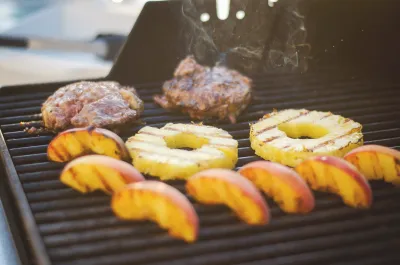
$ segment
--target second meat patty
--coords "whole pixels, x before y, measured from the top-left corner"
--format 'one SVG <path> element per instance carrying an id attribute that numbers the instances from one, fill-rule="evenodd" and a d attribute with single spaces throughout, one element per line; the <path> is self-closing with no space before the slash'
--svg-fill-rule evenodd
<path id="1" fill-rule="evenodd" d="M 238 116 L 250 103 L 252 96 L 252 83 L 251 79 L 234 70 L 228 69 L 222 66 L 208 67 L 200 65 L 197 63 L 193 56 L 187 56 L 177 67 L 174 74 L 174 78 L 165 82 L 163 86 L 164 95 L 155 95 L 154 101 L 164 108 L 170 110 L 179 110 L 190 115 L 194 119 L 201 119 L 215 117 L 221 120 L 228 119 L 235 124 Z"/>

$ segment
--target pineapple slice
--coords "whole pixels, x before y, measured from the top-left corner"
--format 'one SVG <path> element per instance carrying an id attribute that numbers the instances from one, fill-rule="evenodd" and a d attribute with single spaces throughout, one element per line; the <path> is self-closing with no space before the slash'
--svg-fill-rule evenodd
<path id="1" fill-rule="evenodd" d="M 303 109 L 298 110 L 292 109 L 276 111 L 266 115 L 256 123 L 250 125 L 250 138 L 251 146 L 257 155 L 267 160 L 280 163 L 288 166 L 295 167 L 305 159 L 312 156 L 321 155 L 329 155 L 338 157 L 342 157 L 349 151 L 362 145 L 363 144 L 362 125 L 344 117 L 327 112 L 310 111 Z M 298 139 L 301 137 L 308 137 L 312 139 Z"/>
<path id="2" fill-rule="evenodd" d="M 169 123 L 160 129 L 147 126 L 143 128 L 135 135 L 127 140 L 126 145 L 131 155 L 133 164 L 141 173 L 148 174 L 159 178 L 163 180 L 176 179 L 186 179 L 196 173 L 203 170 L 213 168 L 220 168 L 233 169 L 237 163 L 238 157 L 238 143 L 228 132 L 214 127 L 197 124 L 177 124 Z M 177 148 L 191 148 L 195 150 L 183 150 Z"/>

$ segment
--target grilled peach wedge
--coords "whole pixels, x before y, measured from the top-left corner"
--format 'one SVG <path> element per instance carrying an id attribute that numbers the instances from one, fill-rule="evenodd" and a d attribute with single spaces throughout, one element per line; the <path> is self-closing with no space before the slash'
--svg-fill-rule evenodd
<path id="1" fill-rule="evenodd" d="M 306 180 L 313 190 L 331 192 L 340 196 L 346 205 L 356 208 L 369 208 L 372 203 L 372 191 L 368 181 L 354 166 L 343 159 L 331 156 L 315 156 L 304 161 L 296 167 L 296 171 Z"/>
<path id="2" fill-rule="evenodd" d="M 87 128 L 75 128 L 62 132 L 55 137 L 50 143 L 47 150 L 47 155 L 49 160 L 57 162 L 67 162 L 84 155 L 91 154 L 95 154 L 104 155 L 118 159 L 125 160 L 129 160 L 129 153 L 122 139 L 114 133 L 108 130 L 100 128 L 89 127 Z"/>
<path id="3" fill-rule="evenodd" d="M 201 203 L 211 205 L 224 204 L 234 211 L 239 218 L 248 224 L 253 225 L 263 225 L 269 223 L 269 207 L 259 191 L 250 181 L 238 173 L 234 171 L 226 169 L 208 169 L 195 174 L 187 180 L 186 187 L 188 194 Z"/>
<path id="4" fill-rule="evenodd" d="M 376 145 L 366 145 L 355 149 L 345 155 L 343 158 L 355 166 L 366 177 L 370 180 L 383 180 L 387 182 L 392 183 L 396 185 L 400 185 L 400 152 L 396 150 L 387 147 Z"/>
<path id="5" fill-rule="evenodd" d="M 114 194 L 112 200 L 112 207 L 113 211 L 118 218 L 125 220 L 130 220 L 134 221 L 147 220 L 158 223 L 160 227 L 167 230 L 171 236 L 181 239 L 189 243 L 191 243 L 197 240 L 199 222 L 197 214 L 188 199 L 181 193 L 177 189 L 162 182 L 156 181 L 144 181 L 131 184 Z"/>
<path id="6" fill-rule="evenodd" d="M 98 155 L 88 155 L 76 159 L 67 164 L 63 170 L 60 177 L 60 181 L 66 185 L 82 193 L 88 193 L 97 190 L 101 190 L 108 194 L 110 194 L 122 188 L 126 185 L 132 183 L 143 181 L 145 180 L 142 174 L 131 165 L 126 162 L 106 156 Z"/>
<path id="7" fill-rule="evenodd" d="M 289 213 L 307 213 L 313 210 L 315 204 L 315 200 L 312 192 L 305 181 L 293 170 L 283 165 L 276 163 L 265 161 L 258 161 L 245 164 L 238 172 L 248 179 L 269 196 L 277 203 L 284 212 Z"/>

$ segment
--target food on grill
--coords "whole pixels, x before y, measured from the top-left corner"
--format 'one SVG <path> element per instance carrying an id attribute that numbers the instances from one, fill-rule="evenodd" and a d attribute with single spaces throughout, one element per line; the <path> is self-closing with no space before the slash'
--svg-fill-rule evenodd
<path id="1" fill-rule="evenodd" d="M 273 199 L 280 207 L 284 211 L 288 213 L 307 213 L 313 210 L 315 204 L 315 200 L 312 192 L 305 181 L 293 170 L 280 164 L 266 161 L 258 161 L 245 164 L 238 172 L 251 181 L 260 189 Z"/>
<path id="2" fill-rule="evenodd" d="M 128 184 L 145 180 L 141 173 L 135 169 L 132 165 L 117 159 L 106 156 L 98 155 L 88 155 L 76 159 L 67 164 L 63 170 L 60 177 L 61 182 L 82 193 L 88 193 L 97 190 L 101 190 L 108 194 L 110 194 L 122 188 Z"/>
<path id="3" fill-rule="evenodd" d="M 129 153 L 122 139 L 114 133 L 108 130 L 100 128 L 89 127 L 87 128 L 75 128 L 67 130 L 57 135 L 49 144 L 47 150 L 47 155 L 50 160 L 57 162 L 66 162 L 78 157 L 89 154 L 97 154 L 109 156 L 117 159 L 126 160 L 129 158 Z"/>
<path id="4" fill-rule="evenodd" d="M 400 152 L 396 150 L 384 146 L 374 145 L 366 145 L 355 149 L 345 155 L 344 159 L 356 166 L 361 173 L 370 180 L 378 180 L 383 179 L 384 181 L 398 185 L 400 184 Z"/>
<path id="5" fill-rule="evenodd" d="M 188 56 L 179 64 L 174 73 L 174 78 L 165 82 L 163 86 L 163 95 L 156 95 L 153 100 L 167 110 L 179 110 L 190 115 L 194 119 L 201 119 L 214 117 L 224 121 L 227 117 L 234 124 L 237 117 L 250 103 L 252 96 L 252 81 L 247 77 L 234 70 L 228 69 L 222 66 L 206 67 L 198 64 L 193 56 Z"/>
<path id="6" fill-rule="evenodd" d="M 155 181 L 145 181 L 128 185 L 123 189 L 114 194 L 112 200 L 112 208 L 116 216 L 124 220 L 147 220 L 155 222 L 159 224 L 161 228 L 168 230 L 169 234 L 174 237 L 185 241 L 191 243 L 197 240 L 199 223 L 197 214 L 190 202 L 183 194 L 173 187 L 161 182 Z"/>
<path id="7" fill-rule="evenodd" d="M 253 225 L 263 225 L 269 223 L 270 215 L 268 205 L 257 188 L 247 179 L 238 173 L 231 170 L 223 169 L 210 169 L 198 173 L 194 175 L 187 180 L 186 187 L 188 194 L 201 203 L 211 205 L 225 204 L 242 220 L 248 224 Z"/>
<path id="8" fill-rule="evenodd" d="M 185 179 L 202 170 L 212 168 L 224 168 L 233 169 L 238 159 L 238 142 L 227 132 L 221 129 L 210 126 L 198 124 L 177 124 L 169 123 L 160 129 L 152 127 L 144 127 L 135 135 L 127 140 L 126 145 L 132 157 L 133 164 L 140 172 L 154 176 L 164 180 L 171 179 Z M 183 150 L 177 148 L 191 148 L 195 150 Z"/>
<path id="9" fill-rule="evenodd" d="M 294 167 L 300 163 L 306 158 L 319 155 L 326 155 L 342 157 L 351 150 L 362 145 L 363 141 L 362 126 L 358 123 L 338 115 L 335 115 L 330 112 L 309 111 L 305 109 L 286 109 L 288 110 L 277 111 L 267 114 L 256 123 L 251 125 L 250 134 L 251 147 L 258 156 L 271 161 Z M 302 137 L 308 137 L 312 139 L 299 139 Z"/>
<path id="10" fill-rule="evenodd" d="M 90 126 L 108 128 L 116 128 L 119 126 L 133 122 L 138 119 L 144 108 L 143 102 L 138 96 L 134 87 L 125 87 L 116 82 L 109 81 L 95 82 L 82 81 L 67 85 L 60 88 L 44 102 L 41 110 L 44 124 L 46 128 L 56 131 L 60 131 L 73 127 L 86 127 Z"/>
<path id="11" fill-rule="evenodd" d="M 296 168 L 296 171 L 306 180 L 313 190 L 331 192 L 342 197 L 342 201 L 349 206 L 356 208 L 369 208 L 372 203 L 372 192 L 368 180 L 351 164 L 341 158 L 330 156 L 317 156 L 308 159 L 299 164 Z"/>

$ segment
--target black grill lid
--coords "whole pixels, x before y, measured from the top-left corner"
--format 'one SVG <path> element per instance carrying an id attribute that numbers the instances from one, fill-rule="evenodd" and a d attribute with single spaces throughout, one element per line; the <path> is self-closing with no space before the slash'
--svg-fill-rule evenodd
<path id="1" fill-rule="evenodd" d="M 229 53 L 227 65 L 251 75 L 270 73 L 301 73 L 307 71 L 314 71 L 331 66 L 377 72 L 383 75 L 396 73 L 400 51 L 397 45 L 400 41 L 398 30 L 398 13 L 400 2 L 396 0 L 380 0 L 379 3 L 374 0 L 279 0 L 272 9 L 265 6 L 266 0 L 232 0 L 230 17 L 223 23 L 215 16 L 215 0 L 192 0 L 188 1 L 174 1 L 148 2 L 143 9 L 108 77 L 124 83 L 147 83 L 169 79 L 179 61 L 189 53 L 194 54 L 200 63 L 213 64 L 222 58 L 220 53 Z M 249 57 L 244 53 L 233 53 L 228 51 L 242 46 L 249 47 L 254 51 L 262 50 L 262 57 Z M 235 19 L 235 10 L 246 10 L 246 17 L 241 21 Z M 198 21 L 203 12 L 210 13 L 210 20 L 202 24 Z M 205 36 L 211 35 L 216 47 L 210 47 Z M 253 41 L 252 34 L 260 36 Z M 161 23 L 154 23 L 154 18 L 158 19 Z M 203 30 L 194 30 L 200 26 Z M 197 24 L 193 26 L 194 18 Z M 285 60 L 293 63 L 284 63 Z M 251 20 L 251 25 L 246 19 Z M 202 33 L 204 29 L 207 34 Z"/>
<path id="2" fill-rule="evenodd" d="M 170 237 L 156 225 L 148 222 L 135 223 L 118 221 L 112 214 L 109 205 L 110 198 L 98 192 L 84 196 L 61 184 L 58 179 L 62 165 L 48 162 L 45 152 L 52 135 L 30 135 L 23 131 L 24 127 L 20 122 L 30 122 L 31 126 L 40 127 L 40 104 L 63 83 L 1 88 L 0 93 L 0 150 L 10 196 L 14 200 L 32 258 L 38 265 L 143 264 L 244 264 L 248 265 L 263 264 L 281 265 L 320 264 L 398 264 L 400 260 L 398 252 L 400 234 L 399 189 L 381 182 L 372 183 L 374 198 L 373 209 L 363 211 L 345 207 L 339 198 L 330 194 L 316 193 L 316 210 L 305 216 L 283 214 L 271 200 L 272 223 L 264 227 L 252 227 L 242 224 L 227 208 L 204 206 L 194 202 L 201 224 L 199 241 L 191 246 Z M 397 75 L 389 75 L 390 71 L 366 72 L 364 68 L 353 66 L 358 62 L 362 65 L 390 65 L 391 60 L 371 61 L 357 61 L 360 51 L 353 56 L 347 56 L 352 48 L 360 47 L 352 35 L 361 24 L 344 27 L 338 22 L 336 29 L 326 33 L 321 28 L 314 31 L 317 38 L 314 47 L 320 48 L 344 33 L 355 42 L 341 48 L 341 52 L 323 56 L 308 73 L 274 74 L 254 73 L 255 99 L 246 112 L 239 117 L 237 124 L 220 123 L 215 125 L 228 131 L 240 142 L 238 167 L 258 159 L 248 144 L 249 122 L 255 121 L 274 108 L 303 108 L 334 112 L 362 123 L 366 142 L 384 145 L 400 150 L 400 109 L 398 104 L 400 81 Z M 145 8 L 108 78 L 127 84 L 135 84 L 141 97 L 145 100 L 144 120 L 148 125 L 160 127 L 167 122 L 190 122 L 187 116 L 162 110 L 151 101 L 152 95 L 160 91 L 161 81 L 171 76 L 173 69 L 182 56 L 169 50 L 171 45 L 162 46 L 162 40 L 172 43 L 175 30 L 169 27 L 178 25 L 167 22 L 173 20 L 167 11 L 170 3 L 162 2 L 148 3 Z M 343 1 L 325 1 L 315 2 L 310 0 L 311 17 L 320 19 L 329 28 L 331 19 L 330 12 L 339 12 L 340 22 L 347 21 L 354 17 L 341 5 Z M 359 21 L 365 22 L 372 11 L 372 1 L 353 0 L 347 7 L 359 5 Z M 380 9 L 386 17 L 376 15 L 374 25 L 382 24 L 389 25 L 394 21 L 394 17 L 389 15 L 391 1 L 383 1 Z M 379 34 L 383 42 L 389 40 L 389 34 L 395 28 L 388 28 Z M 154 14 L 166 20 L 158 26 L 161 33 L 154 28 Z M 120 135 L 125 139 L 137 132 L 139 126 L 125 131 Z M 372 50 L 371 58 L 376 59 L 377 54 L 388 55 L 388 50 Z M 168 182 L 183 192 L 183 181 Z M 146 34 L 145 22 L 149 22 L 147 31 L 155 30 L 158 34 Z M 369 33 L 372 40 L 378 31 Z M 366 43 L 365 48 L 379 45 Z"/>

